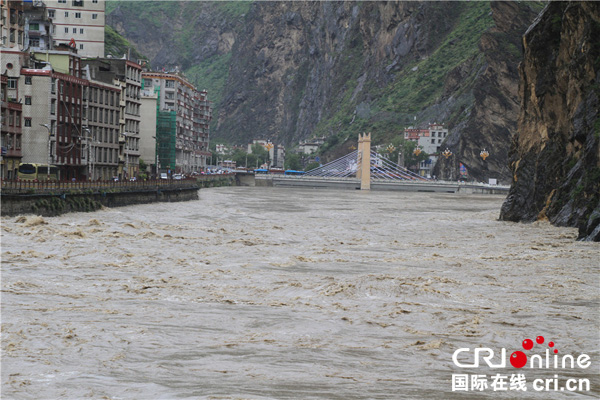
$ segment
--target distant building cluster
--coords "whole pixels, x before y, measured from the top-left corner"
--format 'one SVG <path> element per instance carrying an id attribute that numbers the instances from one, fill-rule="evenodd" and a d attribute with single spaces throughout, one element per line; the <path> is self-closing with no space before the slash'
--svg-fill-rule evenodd
<path id="1" fill-rule="evenodd" d="M 412 127 L 405 128 L 404 133 L 405 140 L 409 140 L 417 143 L 418 147 L 429 155 L 428 159 L 420 162 L 419 167 L 419 171 L 420 175 L 430 177 L 432 168 L 436 163 L 440 153 L 442 143 L 448 135 L 448 129 L 442 124 L 434 123 L 430 123 L 427 129 L 420 129 Z"/>
<path id="2" fill-rule="evenodd" d="M 260 139 L 256 139 L 252 141 L 254 142 L 248 144 L 247 149 L 247 154 L 252 154 L 252 147 L 257 144 L 260 145 L 267 150 L 269 156 L 268 157 L 269 160 L 267 164 L 261 167 L 268 169 L 273 168 L 283 169 L 285 160 L 285 147 L 282 145 L 273 143 L 269 140 Z"/>
<path id="3" fill-rule="evenodd" d="M 0 2 L 2 40 L 0 45 L 1 59 L 1 179 L 15 179 L 20 164 L 41 164 L 58 166 L 61 179 L 93 180 L 102 179 L 130 179 L 143 173 L 149 176 L 163 172 L 186 174 L 205 170 L 209 156 L 209 125 L 212 118 L 212 108 L 205 91 L 199 91 L 179 73 L 149 72 L 137 61 L 104 57 L 104 1 L 97 0 L 17 1 L 2 1 Z M 140 159 L 148 168 L 140 171 Z"/>

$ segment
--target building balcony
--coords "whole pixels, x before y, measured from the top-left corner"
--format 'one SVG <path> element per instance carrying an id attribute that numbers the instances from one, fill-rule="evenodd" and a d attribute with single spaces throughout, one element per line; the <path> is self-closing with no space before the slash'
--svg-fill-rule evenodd
<path id="1" fill-rule="evenodd" d="M 22 150 L 20 149 L 7 149 L 7 151 L 4 157 L 18 158 L 22 158 Z"/>

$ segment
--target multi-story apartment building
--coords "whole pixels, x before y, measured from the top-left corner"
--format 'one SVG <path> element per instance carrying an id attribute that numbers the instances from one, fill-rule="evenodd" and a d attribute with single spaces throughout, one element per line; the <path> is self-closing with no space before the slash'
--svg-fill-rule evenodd
<path id="1" fill-rule="evenodd" d="M 419 173 L 423 176 L 431 176 L 431 171 L 436 163 L 441 149 L 442 143 L 448 135 L 448 129 L 442 124 L 434 123 L 430 123 L 427 129 L 421 129 L 409 127 L 404 130 L 404 138 L 417 143 L 420 149 L 429 154 L 429 158 L 420 162 L 419 167 Z"/>
<path id="2" fill-rule="evenodd" d="M 116 85 L 111 85 L 90 80 L 88 87 L 84 89 L 84 99 L 85 105 L 84 124 L 87 137 L 89 164 L 89 175 L 92 180 L 108 180 L 119 175 L 119 167 L 120 103 L 120 87 Z"/>
<path id="3" fill-rule="evenodd" d="M 195 159 L 193 163 L 193 171 L 197 171 L 206 167 L 208 158 L 212 155 L 209 150 L 210 127 L 210 123 L 212 119 L 212 107 L 206 91 L 202 89 L 202 91 L 197 92 L 196 101 L 196 107 L 194 115 L 194 143 L 193 156 Z"/>
<path id="4" fill-rule="evenodd" d="M 140 157 L 150 169 L 146 171 L 141 171 L 156 176 L 158 172 L 157 168 L 158 162 L 158 152 L 156 139 L 157 131 L 158 101 L 158 93 L 154 91 L 154 88 L 144 88 L 141 93 L 141 109 L 140 113 L 141 117 L 140 128 L 140 148 L 141 152 Z"/>
<path id="5" fill-rule="evenodd" d="M 102 59 L 88 59 L 84 61 L 85 67 L 89 72 L 89 77 L 100 82 L 116 85 L 121 88 L 119 103 L 119 171 L 118 176 L 122 179 L 127 179 L 138 175 L 139 169 L 140 145 L 140 121 L 142 68 L 138 63 L 125 59 L 119 59 L 106 58 Z"/>
<path id="6" fill-rule="evenodd" d="M 22 105 L 14 97 L 8 98 L 8 84 L 9 80 L 8 76 L 4 74 L 0 76 L 1 88 L 1 165 L 0 178 L 5 179 L 11 179 L 15 178 L 22 155 L 22 130 L 21 126 L 22 116 Z M 11 78 L 11 82 L 15 82 L 14 78 Z"/>
<path id="7" fill-rule="evenodd" d="M 21 75 L 19 79 L 20 95 L 24 97 L 23 114 L 23 162 L 57 164 L 62 179 L 86 179 L 89 175 L 87 135 L 83 123 L 83 113 L 84 109 L 83 94 L 84 88 L 88 86 L 88 81 L 82 78 L 80 58 L 73 50 L 66 46 L 59 46 L 59 50 L 46 51 L 35 54 L 30 66 L 21 68 Z"/>
<path id="8" fill-rule="evenodd" d="M 24 48 L 30 50 L 49 50 L 53 49 L 53 34 L 54 26 L 51 18 L 49 18 L 46 6 L 44 2 L 40 0 L 28 2 L 24 2 Z"/>
<path id="9" fill-rule="evenodd" d="M 149 88 L 153 87 L 158 94 L 159 108 L 157 128 L 157 137 L 161 170 L 174 169 L 180 173 L 198 172 L 206 167 L 207 157 L 211 155 L 208 149 L 209 139 L 209 125 L 212 118 L 212 109 L 206 91 L 198 91 L 188 81 L 178 74 L 154 72 L 143 72 L 144 88 Z"/>
<path id="10" fill-rule="evenodd" d="M 442 124 L 434 123 L 430 123 L 427 129 L 422 129 L 410 127 L 404 129 L 404 139 L 416 142 L 426 152 L 430 154 L 438 153 L 442 143 L 448 134 L 448 129 Z"/>
<path id="11" fill-rule="evenodd" d="M 56 30 L 53 32 L 55 45 L 65 44 L 73 46 L 77 49 L 80 55 L 88 57 L 104 57 L 105 0 L 44 0 L 48 9 L 48 15 L 53 21 Z"/>
<path id="12" fill-rule="evenodd" d="M 1 28 L 1 39 L 0 44 L 2 47 L 14 50 L 24 50 L 24 34 L 25 28 L 24 5 L 23 1 L 16 1 L 0 0 Z"/>

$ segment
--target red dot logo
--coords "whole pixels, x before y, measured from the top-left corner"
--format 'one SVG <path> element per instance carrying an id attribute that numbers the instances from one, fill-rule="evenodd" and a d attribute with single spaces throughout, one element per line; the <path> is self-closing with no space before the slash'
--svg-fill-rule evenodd
<path id="1" fill-rule="evenodd" d="M 539 344 L 543 344 L 544 342 L 544 338 L 543 336 L 539 336 L 536 338 L 536 342 Z"/>
<path id="2" fill-rule="evenodd" d="M 549 342 L 548 345 L 550 347 L 554 347 L 554 342 Z"/>
<path id="3" fill-rule="evenodd" d="M 533 341 L 530 339 L 525 339 L 522 343 L 523 348 L 526 350 L 531 350 L 533 347 Z"/>
<path id="4" fill-rule="evenodd" d="M 521 368 L 526 365 L 527 360 L 527 356 L 522 352 L 520 351 L 516 351 L 511 354 L 509 361 L 510 360 L 511 365 L 515 368 Z"/>

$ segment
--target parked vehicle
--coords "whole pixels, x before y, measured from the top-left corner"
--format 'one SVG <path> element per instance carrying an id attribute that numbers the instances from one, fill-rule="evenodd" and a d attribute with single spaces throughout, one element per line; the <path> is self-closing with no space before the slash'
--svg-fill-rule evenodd
<path id="1" fill-rule="evenodd" d="M 48 179 L 53 180 L 59 180 L 59 171 L 57 166 L 50 165 L 49 171 L 47 164 L 25 163 L 20 163 L 17 174 L 18 179 L 23 180 L 44 180 Z"/>
<path id="2" fill-rule="evenodd" d="M 168 179 L 168 174 L 166 173 L 161 173 L 160 175 L 160 179 L 166 179 L 164 180 Z"/>

